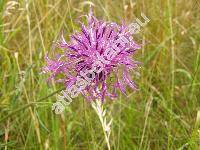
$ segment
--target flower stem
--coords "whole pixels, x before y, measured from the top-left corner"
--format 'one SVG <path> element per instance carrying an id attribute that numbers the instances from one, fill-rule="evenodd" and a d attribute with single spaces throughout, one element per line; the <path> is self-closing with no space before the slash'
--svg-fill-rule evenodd
<path id="1" fill-rule="evenodd" d="M 102 103 L 98 100 L 94 101 L 92 101 L 92 106 L 95 111 L 97 114 L 101 123 L 103 130 L 105 138 L 107 144 L 108 150 L 110 150 L 110 144 L 109 139 L 111 131 L 110 128 L 112 122 L 112 118 L 107 124 L 106 119 L 106 108 L 104 111 Z"/>

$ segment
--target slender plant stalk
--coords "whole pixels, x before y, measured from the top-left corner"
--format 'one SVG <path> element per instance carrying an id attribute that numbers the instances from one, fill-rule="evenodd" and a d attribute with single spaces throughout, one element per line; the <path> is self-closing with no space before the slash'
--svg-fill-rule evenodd
<path id="1" fill-rule="evenodd" d="M 66 88 L 62 88 L 58 90 L 53 92 L 53 93 L 50 94 L 45 97 L 44 97 L 40 99 L 35 102 L 31 102 L 13 111 L 9 114 L 3 118 L 1 120 L 0 118 L 0 123 L 4 121 L 10 117 L 17 114 L 17 112 L 21 111 L 29 107 L 36 105 L 37 103 L 45 100 L 52 96 L 65 89 Z"/>
<path id="2" fill-rule="evenodd" d="M 112 123 L 112 117 L 111 119 L 107 124 L 106 115 L 106 109 L 104 109 L 102 104 L 100 100 L 95 100 L 97 101 L 92 101 L 92 106 L 95 111 L 97 114 L 101 123 L 103 130 L 105 138 L 107 144 L 108 150 L 110 150 L 110 144 L 109 140 L 110 134 L 111 132 L 110 127 Z"/>
<path id="3" fill-rule="evenodd" d="M 168 6 L 169 20 L 169 24 L 170 30 L 169 28 L 170 34 L 170 36 L 172 36 L 170 40 L 171 46 L 171 54 L 170 67 L 171 79 L 170 84 L 171 88 L 170 95 L 170 109 L 172 112 L 173 108 L 174 95 L 175 81 L 175 76 L 174 72 L 175 68 L 175 51 L 174 53 L 175 48 L 175 44 L 173 36 L 174 32 L 173 31 L 173 24 L 172 20 L 173 18 L 172 14 L 173 16 L 172 10 L 173 12 L 172 1 L 170 0 L 168 0 Z M 173 120 L 171 113 L 170 115 L 169 125 L 168 138 L 168 148 L 166 149 L 170 149 L 172 144 L 171 131 L 172 131 L 172 118 Z"/>

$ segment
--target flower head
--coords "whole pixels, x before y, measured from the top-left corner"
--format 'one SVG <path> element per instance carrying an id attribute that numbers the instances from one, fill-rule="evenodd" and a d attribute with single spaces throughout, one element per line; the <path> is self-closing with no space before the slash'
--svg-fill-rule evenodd
<path id="1" fill-rule="evenodd" d="M 132 36 L 128 31 L 128 27 L 123 23 L 121 25 L 111 22 L 100 21 L 92 15 L 92 10 L 87 17 L 88 25 L 81 24 L 81 31 L 77 31 L 70 37 L 70 41 L 66 42 L 62 34 L 61 40 L 57 43 L 57 47 L 62 49 L 62 52 L 56 54 L 56 56 L 52 59 L 49 58 L 47 54 L 46 58 L 47 66 L 43 67 L 43 72 L 47 73 L 48 72 L 52 73 L 49 79 L 54 79 L 58 82 L 65 83 L 66 89 L 70 89 L 76 83 L 78 79 L 83 79 L 87 81 L 87 85 L 81 90 L 78 88 L 81 93 L 89 100 L 100 99 L 104 102 L 105 96 L 112 98 L 118 97 L 116 91 L 118 89 L 125 94 L 126 85 L 127 85 L 134 89 L 137 89 L 134 83 L 131 79 L 130 71 L 135 71 L 138 67 L 138 62 L 133 60 L 132 57 L 136 50 L 141 47 L 133 41 Z M 110 80 L 112 77 L 113 81 Z"/>

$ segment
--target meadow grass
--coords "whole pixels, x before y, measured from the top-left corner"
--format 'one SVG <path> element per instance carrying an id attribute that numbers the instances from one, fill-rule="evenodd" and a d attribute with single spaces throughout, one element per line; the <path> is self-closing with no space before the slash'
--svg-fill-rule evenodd
<path id="1" fill-rule="evenodd" d="M 141 150 L 151 149 L 155 150 L 166 149 L 170 150 L 179 149 L 187 149 L 196 150 L 200 149 L 200 60 L 200 2 L 197 0 L 130 0 L 94 0 L 90 1 L 70 0 L 20 0 L 14 5 L 13 1 L 4 0 L 0 0 L 0 99 L 0 149 L 96 149 L 107 149 L 106 144 L 100 122 L 90 104 L 84 100 L 82 96 L 78 96 L 65 111 L 62 115 L 55 115 L 51 109 L 52 103 L 56 101 L 55 94 L 59 92 L 63 87 L 56 84 L 48 85 L 46 81 L 48 75 L 40 75 L 41 67 L 45 65 L 44 58 L 45 54 L 52 51 L 52 45 L 55 40 L 59 38 L 61 31 L 65 29 L 65 37 L 68 41 L 70 35 L 75 30 L 79 30 L 78 19 L 84 20 L 83 16 L 87 14 L 89 9 L 89 4 L 92 4 L 94 13 L 98 18 L 119 23 L 124 19 L 127 24 L 133 22 L 136 18 L 140 18 L 140 13 L 143 12 L 151 21 L 143 28 L 139 34 L 133 36 L 136 41 L 142 45 L 142 47 L 133 58 L 142 62 L 140 79 L 135 79 L 140 90 L 137 92 L 127 89 L 128 96 L 127 97 L 119 93 L 118 99 L 114 101 L 107 100 L 104 106 L 110 113 L 113 119 L 110 138 L 110 143 L 111 149 L 118 150 L 140 149 Z M 15 9 L 9 9 L 11 5 Z"/>

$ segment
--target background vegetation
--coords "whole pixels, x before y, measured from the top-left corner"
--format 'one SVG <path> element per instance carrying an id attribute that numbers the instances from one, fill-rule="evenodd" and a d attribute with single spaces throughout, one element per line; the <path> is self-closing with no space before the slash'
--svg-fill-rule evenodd
<path id="1" fill-rule="evenodd" d="M 40 75 L 41 68 L 44 64 L 44 55 L 48 52 L 52 50 L 52 44 L 58 37 L 62 29 L 65 28 L 65 36 L 68 40 L 68 35 L 72 34 L 74 29 L 79 29 L 78 21 L 80 17 L 88 13 L 89 3 L 94 5 L 94 14 L 100 19 L 118 22 L 119 24 L 123 18 L 127 24 L 133 22 L 143 12 L 151 21 L 133 38 L 143 46 L 133 58 L 142 62 L 141 75 L 136 81 L 141 91 L 135 92 L 127 88 L 128 97 L 122 95 L 115 101 L 106 100 L 105 106 L 113 119 L 111 135 L 110 139 L 111 149 L 121 150 L 138 149 L 151 149 L 155 150 L 166 149 L 185 149 L 198 150 L 200 146 L 200 74 L 199 66 L 200 62 L 200 2 L 196 0 L 96 0 L 89 1 L 71 0 L 22 0 L 16 1 L 0 0 L 0 106 L 0 149 L 92 149 L 107 149 L 100 123 L 95 113 L 90 104 L 85 101 L 81 96 L 75 99 L 62 115 L 55 115 L 51 110 L 52 103 L 56 101 L 55 94 L 62 86 L 55 85 L 49 86 L 46 82 L 47 75 Z"/>

